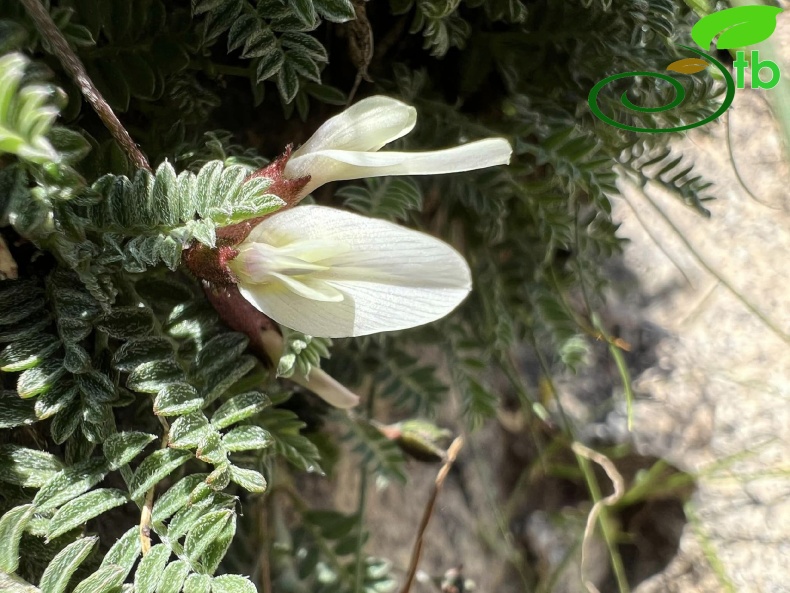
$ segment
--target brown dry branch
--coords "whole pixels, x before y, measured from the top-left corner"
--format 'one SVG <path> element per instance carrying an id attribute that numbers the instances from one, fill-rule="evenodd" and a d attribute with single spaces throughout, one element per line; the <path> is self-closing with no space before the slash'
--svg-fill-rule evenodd
<path id="1" fill-rule="evenodd" d="M 74 81 L 87 101 L 91 105 L 117 142 L 137 168 L 145 169 L 151 172 L 151 167 L 145 157 L 87 74 L 84 66 L 52 19 L 49 13 L 39 0 L 20 0 L 22 4 L 51 50 Z"/>
<path id="2" fill-rule="evenodd" d="M 356 18 L 347 24 L 347 28 L 350 58 L 357 70 L 355 81 L 348 96 L 347 107 L 351 104 L 362 80 L 373 82 L 368 71 L 374 52 L 374 40 L 372 28 L 366 14 L 366 0 L 353 0 Z"/>
<path id="3" fill-rule="evenodd" d="M 418 530 L 417 536 L 412 551 L 410 563 L 405 582 L 400 593 L 409 593 L 416 574 L 422 550 L 424 535 L 434 510 L 437 499 L 445 480 L 463 445 L 463 438 L 458 436 L 451 444 L 447 451 L 445 461 L 436 478 L 432 492 L 424 511 Z"/>

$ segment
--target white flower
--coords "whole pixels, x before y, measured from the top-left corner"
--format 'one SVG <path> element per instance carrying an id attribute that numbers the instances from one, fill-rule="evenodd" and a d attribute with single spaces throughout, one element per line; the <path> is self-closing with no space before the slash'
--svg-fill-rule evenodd
<path id="1" fill-rule="evenodd" d="M 321 206 L 304 206 L 278 212 L 262 221 L 236 248 L 240 254 L 228 264 L 238 280 L 238 287 L 244 298 L 276 322 L 309 335 L 333 338 L 362 335 L 417 326 L 439 319 L 453 310 L 471 291 L 471 273 L 465 260 L 455 249 L 434 237 L 387 222 Z M 429 152 L 377 152 L 381 147 L 411 131 L 416 122 L 415 109 L 388 97 L 374 97 L 364 100 L 327 121 L 302 147 L 292 154 L 285 167 L 284 177 L 294 179 L 310 175 L 310 180 L 297 197 L 302 197 L 317 187 L 331 181 L 388 175 L 452 173 L 509 163 L 512 148 L 503 138 L 492 138 L 444 150 Z"/>
<path id="2" fill-rule="evenodd" d="M 474 170 L 508 163 L 513 149 L 504 138 L 490 138 L 443 150 L 424 152 L 376 152 L 385 145 L 409 133 L 416 124 L 416 109 L 399 101 L 385 96 L 373 96 L 359 102 L 324 123 L 307 142 L 292 154 L 285 167 L 284 176 L 292 179 L 309 175 L 311 179 L 299 194 L 301 198 L 321 185 L 334 181 L 393 175 L 418 175 L 441 174 Z"/>
<path id="3" fill-rule="evenodd" d="M 462 256 L 449 245 L 429 235 L 390 223 L 327 207 L 308 205 L 294 208 L 272 216 L 261 222 L 237 248 L 241 253 L 228 264 L 239 279 L 238 287 L 243 297 L 276 322 L 309 335 L 336 338 L 409 328 L 431 322 L 448 314 L 463 300 L 471 289 L 471 277 L 468 265 Z"/>

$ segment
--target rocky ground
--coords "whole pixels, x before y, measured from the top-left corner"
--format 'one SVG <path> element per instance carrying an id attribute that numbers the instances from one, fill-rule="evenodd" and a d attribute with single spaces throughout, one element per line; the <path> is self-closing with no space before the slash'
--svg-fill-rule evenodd
<path id="1" fill-rule="evenodd" d="M 637 405 L 634 440 L 640 453 L 660 456 L 698 476 L 698 490 L 690 506 L 694 519 L 684 530 L 678 554 L 664 572 L 638 587 L 641 593 L 665 591 L 734 591 L 775 593 L 790 592 L 790 405 L 790 199 L 787 194 L 790 172 L 763 94 L 745 89 L 738 92 L 729 119 L 734 161 L 751 195 L 737 179 L 726 143 L 727 121 L 699 129 L 678 146 L 714 184 L 710 220 L 697 219 L 671 197 L 652 190 L 647 191 L 666 219 L 638 192 L 627 189 L 616 210 L 623 222 L 622 234 L 633 240 L 625 254 L 625 265 L 635 273 L 649 305 L 636 314 L 668 333 L 657 345 L 658 363 L 636 378 L 635 384 L 640 400 Z M 687 237 L 691 249 L 678 236 Z"/>
<path id="2" fill-rule="evenodd" d="M 690 496 L 662 502 L 642 513 L 650 528 L 634 554 L 625 557 L 636 593 L 790 592 L 790 238 L 790 169 L 764 91 L 739 90 L 727 117 L 691 132 L 673 147 L 712 182 L 709 220 L 698 215 L 659 187 L 622 186 L 623 196 L 615 200 L 615 218 L 622 222 L 620 235 L 630 240 L 623 257 L 611 270 L 616 283 L 605 322 L 640 351 L 630 357 L 636 397 L 633 432 L 627 431 L 622 390 L 611 362 L 559 383 L 563 401 L 585 442 L 631 443 L 644 469 L 659 457 L 692 476 L 697 486 Z M 412 590 L 416 593 L 438 590 L 427 578 L 460 564 L 482 593 L 524 592 L 523 580 L 506 560 L 530 564 L 524 574 L 556 571 L 553 591 L 568 593 L 584 591 L 579 572 L 578 538 L 589 505 L 564 513 L 560 523 L 552 513 L 575 498 L 549 482 L 532 482 L 520 501 L 523 509 L 517 521 L 501 515 L 503 466 L 536 458 L 525 433 L 515 435 L 505 422 L 478 433 L 468 444 L 440 499 L 426 542 L 422 579 Z M 413 465 L 408 491 L 393 487 L 370 496 L 371 551 L 393 559 L 398 570 L 406 569 L 416 528 L 437 467 Z M 604 593 L 615 590 L 603 542 L 595 537 L 589 545 L 586 577 Z M 357 470 L 351 466 L 336 495 L 336 504 L 349 511 L 355 507 Z M 790 22 L 783 20 L 782 36 L 790 39 Z M 458 418 L 450 402 L 445 419 Z"/>

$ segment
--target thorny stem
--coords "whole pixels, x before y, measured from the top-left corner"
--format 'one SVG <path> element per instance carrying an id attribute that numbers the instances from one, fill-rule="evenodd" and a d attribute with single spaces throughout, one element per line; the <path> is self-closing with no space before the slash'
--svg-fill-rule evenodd
<path id="1" fill-rule="evenodd" d="M 84 97 L 91 105 L 114 138 L 137 168 L 152 170 L 145 156 L 140 150 L 113 111 L 89 77 L 82 63 L 52 19 L 48 11 L 44 7 L 39 0 L 19 0 L 35 24 L 39 32 L 48 42 L 54 54 L 79 88 Z"/>
<path id="2" fill-rule="evenodd" d="M 445 461 L 437 476 L 432 492 L 424 511 L 418 530 L 417 536 L 412 551 L 411 559 L 405 582 L 400 593 L 409 593 L 416 574 L 422 550 L 424 535 L 434 510 L 437 499 L 444 482 L 464 443 L 463 438 L 458 436 L 451 444 L 447 451 L 447 456 Z"/>

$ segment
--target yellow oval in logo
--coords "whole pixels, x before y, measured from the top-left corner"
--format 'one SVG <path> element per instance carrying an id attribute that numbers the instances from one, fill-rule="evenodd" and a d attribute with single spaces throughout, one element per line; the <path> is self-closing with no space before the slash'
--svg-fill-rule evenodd
<path id="1" fill-rule="evenodd" d="M 693 74 L 701 71 L 707 68 L 709 64 L 707 61 L 699 58 L 684 58 L 676 61 L 668 65 L 666 69 L 684 74 Z"/>

